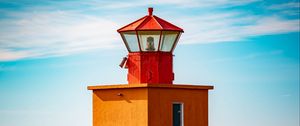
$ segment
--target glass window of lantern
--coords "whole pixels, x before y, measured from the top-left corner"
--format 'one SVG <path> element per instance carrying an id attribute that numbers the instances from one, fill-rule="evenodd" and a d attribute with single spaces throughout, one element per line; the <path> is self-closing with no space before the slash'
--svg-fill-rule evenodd
<path id="1" fill-rule="evenodd" d="M 138 33 L 140 44 L 142 51 L 157 51 L 158 49 L 159 42 L 160 36 L 160 31 L 139 31 Z"/>
<path id="2" fill-rule="evenodd" d="M 127 49 L 131 52 L 135 52 L 139 51 L 139 47 L 137 38 L 136 33 L 137 32 L 124 32 L 123 34 L 122 32 L 122 37 L 126 40 L 124 40 L 126 44 L 129 49 Z"/>
<path id="3" fill-rule="evenodd" d="M 173 46 L 176 41 L 177 35 L 180 33 L 176 31 L 163 31 L 162 34 L 162 41 L 160 47 L 160 51 L 164 51 L 167 52 L 171 51 Z"/>

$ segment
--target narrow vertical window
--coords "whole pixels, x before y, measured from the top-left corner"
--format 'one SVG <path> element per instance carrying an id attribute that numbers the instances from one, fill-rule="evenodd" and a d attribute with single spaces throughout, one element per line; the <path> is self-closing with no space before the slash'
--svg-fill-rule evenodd
<path id="1" fill-rule="evenodd" d="M 181 103 L 173 103 L 173 126 L 183 126 L 183 104 Z"/>

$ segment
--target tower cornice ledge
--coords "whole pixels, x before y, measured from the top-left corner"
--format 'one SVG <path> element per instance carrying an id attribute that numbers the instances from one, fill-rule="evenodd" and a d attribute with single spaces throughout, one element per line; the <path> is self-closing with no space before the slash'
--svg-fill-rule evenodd
<path id="1" fill-rule="evenodd" d="M 103 84 L 103 85 L 92 86 L 88 86 L 87 89 L 90 90 L 99 90 L 112 89 L 116 89 L 133 88 L 163 88 L 180 89 L 189 89 L 202 90 L 200 89 L 207 90 L 211 90 L 215 87 L 208 85 L 198 85 L 192 84 L 194 85 L 184 84 L 155 84 L 143 83 L 141 84 L 113 84 L 107 85 Z"/>

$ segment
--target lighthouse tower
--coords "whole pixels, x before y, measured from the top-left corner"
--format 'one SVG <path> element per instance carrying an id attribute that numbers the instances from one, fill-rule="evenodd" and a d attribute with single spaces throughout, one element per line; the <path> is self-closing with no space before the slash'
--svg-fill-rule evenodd
<path id="1" fill-rule="evenodd" d="M 88 89 L 93 91 L 93 126 L 208 126 L 208 91 L 214 87 L 211 86 L 184 84 L 173 84 L 174 77 L 173 68 L 173 52 L 179 40 L 180 36 L 184 31 L 180 28 L 154 15 L 153 14 L 153 8 L 148 8 L 148 15 L 141 18 L 117 30 L 120 34 L 123 41 L 129 53 L 127 57 L 124 57 L 120 65 L 123 68 L 128 69 L 128 75 L 127 76 L 128 84 L 89 86 Z"/>

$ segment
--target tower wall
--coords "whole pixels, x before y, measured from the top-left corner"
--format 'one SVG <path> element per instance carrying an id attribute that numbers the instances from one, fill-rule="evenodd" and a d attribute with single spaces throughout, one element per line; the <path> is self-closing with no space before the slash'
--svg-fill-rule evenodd
<path id="1" fill-rule="evenodd" d="M 120 85 L 98 86 L 90 86 L 89 89 L 93 91 L 93 126 L 172 126 L 173 117 L 172 104 L 175 103 L 183 103 L 183 118 L 185 126 L 208 126 L 208 90 L 212 89 L 212 86 L 202 86 L 180 85 L 152 84 L 133 84 L 131 85 Z"/>
<path id="2" fill-rule="evenodd" d="M 158 84 L 172 84 L 174 79 L 173 66 L 173 57 L 172 53 L 168 52 L 138 52 L 136 53 L 129 53 L 128 58 L 127 64 L 128 68 L 128 83 L 131 84 L 149 83 Z"/>
<path id="3" fill-rule="evenodd" d="M 147 94 L 147 89 L 128 89 L 124 88 L 126 89 L 116 89 L 98 90 L 94 90 L 93 93 L 93 126 L 147 126 L 148 116 L 148 110 L 147 105 L 148 107 Z M 119 93 L 121 93 L 121 97 Z"/>
<path id="4" fill-rule="evenodd" d="M 208 126 L 208 90 L 183 89 L 175 89 L 169 88 L 171 89 L 157 88 L 150 88 L 148 91 L 148 126 L 172 126 L 172 114 L 173 116 L 172 105 L 174 103 L 182 103 L 183 105 L 183 114 L 184 126 Z"/>

